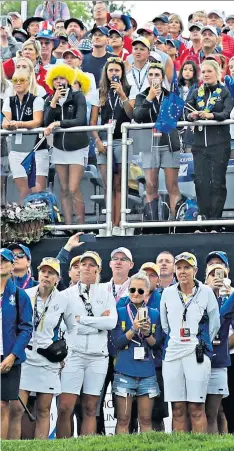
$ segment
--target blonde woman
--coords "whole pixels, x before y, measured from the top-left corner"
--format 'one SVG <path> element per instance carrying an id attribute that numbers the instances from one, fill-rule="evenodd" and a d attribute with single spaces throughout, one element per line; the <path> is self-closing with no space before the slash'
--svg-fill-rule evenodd
<path id="1" fill-rule="evenodd" d="M 195 186 L 198 205 L 200 214 L 209 219 L 216 219 L 221 218 L 227 194 L 226 183 L 226 175 L 227 167 L 231 152 L 231 146 L 230 125 L 223 126 L 195 127 L 194 132 L 194 138 L 192 148 L 194 163 Z M 221 121 L 229 119 L 234 103 L 228 88 L 221 83 L 221 69 L 217 62 L 213 60 L 205 60 L 201 65 L 201 76 L 202 84 L 198 89 L 194 89 L 187 98 L 187 107 L 196 109 L 187 115 L 188 120 L 193 121 L 201 119 Z"/>
<path id="2" fill-rule="evenodd" d="M 5 136 L 1 136 L 1 174 L 0 178 L 1 182 L 1 205 L 5 205 L 5 189 L 6 177 L 9 172 L 8 154 L 7 149 L 7 140 Z M 10 96 L 12 91 L 12 84 L 6 78 L 3 67 L 2 61 L 0 61 L 0 100 L 1 112 L 2 110 L 3 102 L 6 98 Z"/>
<path id="3" fill-rule="evenodd" d="M 22 56 L 18 56 L 15 60 L 15 68 L 18 70 L 24 70 L 28 72 L 30 76 L 30 83 L 29 92 L 34 95 L 41 97 L 45 97 L 47 94 L 46 90 L 42 86 L 37 83 L 36 77 L 33 64 L 31 60 L 28 58 Z M 9 95 L 12 96 L 14 95 L 14 92 L 13 85 Z"/>
<path id="4" fill-rule="evenodd" d="M 28 58 L 32 62 L 36 76 L 36 80 L 39 85 L 43 86 L 47 93 L 51 94 L 52 92 L 48 86 L 45 81 L 47 70 L 43 67 L 41 58 L 41 45 L 39 41 L 32 38 L 28 40 L 23 44 L 22 50 L 18 56 L 22 56 Z M 3 66 L 6 76 L 11 79 L 15 70 L 15 64 L 16 58 L 5 61 Z"/>

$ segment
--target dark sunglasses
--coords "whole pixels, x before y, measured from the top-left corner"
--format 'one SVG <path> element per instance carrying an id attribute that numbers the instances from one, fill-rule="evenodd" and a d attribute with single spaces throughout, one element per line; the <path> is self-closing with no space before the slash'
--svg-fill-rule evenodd
<path id="1" fill-rule="evenodd" d="M 138 289 L 134 287 L 130 287 L 132 288 L 129 288 L 129 293 L 133 294 L 137 291 L 139 295 L 143 295 L 145 292 L 145 290 L 141 288 L 138 288 Z"/>
<path id="2" fill-rule="evenodd" d="M 13 253 L 15 260 L 17 258 L 21 259 L 25 257 L 26 255 L 26 254 L 22 252 L 23 253 Z"/>

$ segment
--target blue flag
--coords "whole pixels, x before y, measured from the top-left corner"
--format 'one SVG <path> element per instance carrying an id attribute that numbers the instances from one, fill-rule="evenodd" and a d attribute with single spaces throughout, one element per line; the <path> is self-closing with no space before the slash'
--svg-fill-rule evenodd
<path id="1" fill-rule="evenodd" d="M 228 75 L 227 74 L 224 78 L 225 84 L 229 90 L 232 97 L 234 100 L 234 78 Z"/>
<path id="2" fill-rule="evenodd" d="M 35 187 L 36 185 L 36 165 L 35 152 L 33 149 L 25 158 L 21 163 L 25 170 L 28 178 L 28 187 L 31 188 Z"/>
<path id="3" fill-rule="evenodd" d="M 165 96 L 161 105 L 158 117 L 154 127 L 163 133 L 168 134 L 174 129 L 176 129 L 177 123 L 182 114 L 185 103 L 183 99 L 176 95 L 175 93 L 171 92 L 169 96 Z"/>

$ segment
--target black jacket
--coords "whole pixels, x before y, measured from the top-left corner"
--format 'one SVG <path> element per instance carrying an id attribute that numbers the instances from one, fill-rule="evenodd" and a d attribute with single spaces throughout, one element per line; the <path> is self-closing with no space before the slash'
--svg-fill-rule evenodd
<path id="1" fill-rule="evenodd" d="M 153 102 L 149 102 L 145 99 L 148 95 L 150 88 L 147 88 L 145 91 L 137 95 L 135 105 L 133 112 L 133 119 L 138 123 L 151 123 L 156 122 L 159 112 L 161 103 L 163 99 L 162 95 L 159 102 L 155 98 Z M 171 151 L 180 151 L 180 142 L 178 132 L 175 128 L 170 134 L 166 134 L 162 133 L 162 135 L 159 141 L 159 146 L 167 145 Z M 163 95 L 168 96 L 170 92 L 163 88 Z"/>
<path id="2" fill-rule="evenodd" d="M 53 96 L 50 96 L 46 99 L 45 104 L 44 121 L 46 127 L 53 122 L 60 121 L 62 128 L 67 128 L 79 126 L 87 126 L 87 107 L 85 98 L 81 92 L 74 92 L 70 89 L 68 96 L 62 107 L 58 103 L 55 108 L 51 108 L 50 104 Z M 54 133 L 54 146 L 60 150 L 69 151 L 74 151 L 88 146 L 89 142 L 87 132 L 74 132 L 66 133 Z"/>
<path id="3" fill-rule="evenodd" d="M 231 138 L 230 133 L 230 125 L 222 125 L 220 126 L 204 126 L 199 130 L 200 127 L 195 127 L 194 134 L 193 147 L 204 147 L 226 143 L 230 143 Z M 234 105 L 231 95 L 227 87 L 220 85 L 222 91 L 216 102 L 212 111 L 214 115 L 214 120 L 218 121 L 222 121 L 226 120 L 230 118 L 230 114 Z M 186 103 L 192 106 L 199 111 L 199 107 L 197 101 L 198 93 L 198 89 L 194 89 L 188 96 L 186 100 Z M 217 87 L 217 85 L 209 87 L 205 87 L 205 104 L 212 93 Z M 186 110 L 186 115 L 188 119 L 189 110 Z"/>

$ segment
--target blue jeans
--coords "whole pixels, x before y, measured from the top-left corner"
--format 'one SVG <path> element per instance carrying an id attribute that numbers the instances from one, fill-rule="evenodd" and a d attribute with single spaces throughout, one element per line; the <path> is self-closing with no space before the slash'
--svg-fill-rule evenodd
<path id="1" fill-rule="evenodd" d="M 119 373 L 115 373 L 114 378 L 113 388 L 113 392 L 118 396 L 124 397 L 131 396 L 140 396 L 147 395 L 151 398 L 158 396 L 160 392 L 158 384 L 156 379 L 156 375 L 149 377 L 133 377 L 125 375 Z"/>

